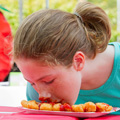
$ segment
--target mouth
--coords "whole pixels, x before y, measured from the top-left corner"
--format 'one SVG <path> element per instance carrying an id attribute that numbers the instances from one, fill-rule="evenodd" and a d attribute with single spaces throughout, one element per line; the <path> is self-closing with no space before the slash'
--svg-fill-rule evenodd
<path id="1" fill-rule="evenodd" d="M 51 100 L 50 98 L 46 97 L 41 97 L 38 99 L 42 102 L 46 102 L 45 101 L 49 103 Z"/>
<path id="2" fill-rule="evenodd" d="M 41 97 L 38 99 L 42 102 L 53 103 L 65 103 L 63 101 L 65 100 L 61 99 L 63 100 L 54 100 L 50 98 L 46 97 Z"/>

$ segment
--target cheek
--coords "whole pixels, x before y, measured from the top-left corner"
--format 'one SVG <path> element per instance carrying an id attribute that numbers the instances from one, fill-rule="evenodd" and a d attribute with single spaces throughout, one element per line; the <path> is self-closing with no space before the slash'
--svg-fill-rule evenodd
<path id="1" fill-rule="evenodd" d="M 74 104 L 77 99 L 79 92 L 81 84 L 81 79 L 78 79 L 74 77 L 75 78 L 70 77 L 72 78 L 68 77 L 63 77 L 65 78 L 60 78 L 62 79 L 58 81 L 60 82 L 56 82 L 53 87 L 54 89 L 53 88 L 54 95 L 55 95 L 59 98 L 63 99 L 67 102 L 73 104 Z"/>
<path id="2" fill-rule="evenodd" d="M 72 78 L 74 79 L 70 79 L 70 81 L 66 86 L 67 95 L 68 95 L 69 99 L 77 99 L 77 97 L 79 93 L 81 85 L 81 80 L 76 78 Z M 68 93 L 69 93 L 70 94 L 68 94 Z"/>

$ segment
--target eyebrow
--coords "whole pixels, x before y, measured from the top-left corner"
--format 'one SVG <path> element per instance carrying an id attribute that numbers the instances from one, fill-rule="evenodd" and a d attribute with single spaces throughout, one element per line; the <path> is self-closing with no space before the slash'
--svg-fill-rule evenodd
<path id="1" fill-rule="evenodd" d="M 47 77 L 52 76 L 50 75 L 46 75 L 42 77 L 36 80 L 36 81 L 41 80 Z M 29 80 L 25 78 L 24 77 L 25 80 L 29 81 L 31 80 Z"/>

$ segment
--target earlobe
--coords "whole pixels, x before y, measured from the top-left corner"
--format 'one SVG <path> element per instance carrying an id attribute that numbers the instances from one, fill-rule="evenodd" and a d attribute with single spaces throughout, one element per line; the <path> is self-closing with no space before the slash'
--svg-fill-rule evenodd
<path id="1" fill-rule="evenodd" d="M 76 52 L 73 58 L 73 67 L 74 67 L 76 71 L 81 71 L 83 69 L 85 61 L 85 56 L 83 52 L 79 51 L 77 52 Z"/>

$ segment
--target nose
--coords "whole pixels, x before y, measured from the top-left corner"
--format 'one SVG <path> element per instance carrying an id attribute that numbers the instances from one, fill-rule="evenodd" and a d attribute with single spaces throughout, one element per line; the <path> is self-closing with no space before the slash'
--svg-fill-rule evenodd
<path id="1" fill-rule="evenodd" d="M 44 91 L 40 93 L 39 96 L 39 100 L 43 102 L 45 101 L 50 102 L 50 100 L 51 94 L 45 91 Z"/>
<path id="2" fill-rule="evenodd" d="M 50 94 L 48 89 L 43 85 L 39 84 L 36 84 L 36 88 L 39 95 L 39 100 L 42 101 L 46 101 L 47 100 L 48 102 L 51 96 L 51 94 Z"/>
<path id="3" fill-rule="evenodd" d="M 50 98 L 51 96 L 51 94 L 46 91 L 43 91 L 39 93 L 39 98 L 43 97 Z"/>

